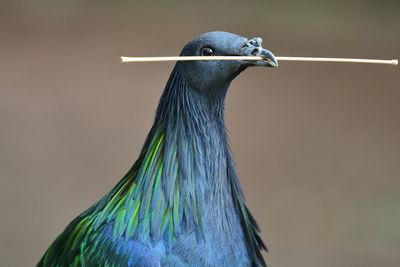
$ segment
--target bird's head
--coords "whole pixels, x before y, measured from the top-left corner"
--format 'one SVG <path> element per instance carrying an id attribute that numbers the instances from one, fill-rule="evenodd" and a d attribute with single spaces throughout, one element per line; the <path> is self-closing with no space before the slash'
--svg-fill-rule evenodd
<path id="1" fill-rule="evenodd" d="M 275 67 L 279 65 L 275 57 L 269 50 L 262 48 L 262 38 L 257 38 L 249 39 L 227 32 L 216 31 L 203 34 L 190 41 L 183 49 L 180 55 L 183 56 L 261 56 L 266 60 L 215 60 L 193 61 L 184 61 L 178 62 L 177 67 L 184 69 L 183 74 L 193 89 L 199 90 L 212 95 L 221 93 L 218 90 L 226 90 L 232 80 L 240 73 L 248 67 L 254 66 Z"/>

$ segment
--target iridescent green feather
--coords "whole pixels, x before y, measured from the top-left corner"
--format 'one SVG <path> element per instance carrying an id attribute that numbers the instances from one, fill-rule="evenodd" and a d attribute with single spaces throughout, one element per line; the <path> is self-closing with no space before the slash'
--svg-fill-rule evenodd
<path id="1" fill-rule="evenodd" d="M 71 266 L 81 266 L 94 264 L 96 259 L 102 259 L 106 251 L 116 250 L 116 240 L 122 238 L 126 241 L 133 239 L 145 242 L 155 242 L 165 237 L 167 249 L 171 248 L 178 235 L 183 216 L 184 206 L 181 202 L 180 185 L 177 157 L 177 145 L 176 138 L 172 138 L 167 153 L 165 147 L 165 136 L 164 129 L 161 124 L 155 131 L 147 146 L 143 150 L 139 158 L 132 168 L 114 188 L 102 199 L 73 221 L 67 227 L 62 234 L 58 237 L 47 251 L 38 266 L 62 266 L 66 261 Z M 193 216 L 199 216 L 195 206 L 190 207 Z M 106 265 L 111 266 L 119 264 L 109 259 Z M 112 228 L 111 237 L 107 235 L 107 226 Z M 195 224 L 200 221 L 196 218 L 190 218 Z M 168 161 L 168 169 L 163 168 L 165 161 Z M 164 179 L 168 179 L 168 186 L 164 188 L 165 183 Z"/>

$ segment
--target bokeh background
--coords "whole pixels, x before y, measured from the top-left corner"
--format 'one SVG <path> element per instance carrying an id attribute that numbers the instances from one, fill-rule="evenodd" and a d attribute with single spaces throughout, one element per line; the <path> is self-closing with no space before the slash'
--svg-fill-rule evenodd
<path id="1" fill-rule="evenodd" d="M 229 31 L 248 37 L 258 36 L 264 38 L 264 46 L 280 56 L 314 56 L 388 58 L 400 58 L 400 1 L 99 1 L 43 1 L 0 1 L 0 266 L 34 266 L 49 245 L 70 221 L 111 189 L 132 165 L 137 156 L 152 122 L 157 103 L 174 63 L 142 63 L 120 64 L 118 56 L 155 56 L 178 55 L 185 43 L 201 33 L 213 30 Z M 263 238 L 270 250 L 265 256 L 270 266 L 400 266 L 400 68 L 381 65 L 326 63 L 296 63 L 282 62 L 277 69 L 249 69 L 234 81 L 227 96 L 226 117 L 238 169 L 248 205 L 260 224 Z"/>

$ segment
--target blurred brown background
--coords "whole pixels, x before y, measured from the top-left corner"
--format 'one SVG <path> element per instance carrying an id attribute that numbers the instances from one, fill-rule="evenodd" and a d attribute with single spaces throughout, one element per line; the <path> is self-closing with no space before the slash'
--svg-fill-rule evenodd
<path id="1" fill-rule="evenodd" d="M 320 56 L 386 58 L 400 58 L 400 1 L 78 1 L 39 1 L 22 0 L 0 2 L 0 266 L 34 266 L 49 245 L 70 221 L 111 189 L 130 167 L 137 156 L 152 122 L 157 102 L 174 63 L 140 63 L 120 64 L 118 56 L 155 56 L 178 55 L 185 43 L 200 34 L 212 30 L 224 30 L 248 37 L 258 36 L 264 38 L 264 46 L 280 56 Z M 226 117 L 238 168 L 248 205 L 260 224 L 263 238 L 270 250 L 266 256 L 269 266 L 398 266 L 400 259 L 400 68 L 392 66 L 330 63 L 296 63 L 282 62 L 277 69 L 249 69 L 234 81 L 227 97 Z"/>

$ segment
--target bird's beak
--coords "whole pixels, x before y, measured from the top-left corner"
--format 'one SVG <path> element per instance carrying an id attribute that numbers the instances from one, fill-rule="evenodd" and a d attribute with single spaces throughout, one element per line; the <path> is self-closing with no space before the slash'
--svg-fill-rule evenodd
<path id="1" fill-rule="evenodd" d="M 273 53 L 268 50 L 263 48 L 262 45 L 262 39 L 258 37 L 252 39 L 247 41 L 246 43 L 242 44 L 242 52 L 241 50 L 242 55 L 249 56 L 258 56 L 263 58 L 263 60 L 249 61 L 248 61 L 246 65 L 249 66 L 259 66 L 272 67 L 276 67 L 278 66 L 278 62 L 276 58 Z"/>
<path id="2" fill-rule="evenodd" d="M 263 58 L 263 60 L 256 61 L 255 63 L 256 66 L 275 67 L 276 67 L 278 66 L 278 62 L 274 54 L 268 50 L 266 49 L 264 49 L 260 48 L 262 49 L 258 52 L 260 53 L 256 53 L 255 56 L 259 56 Z"/>

